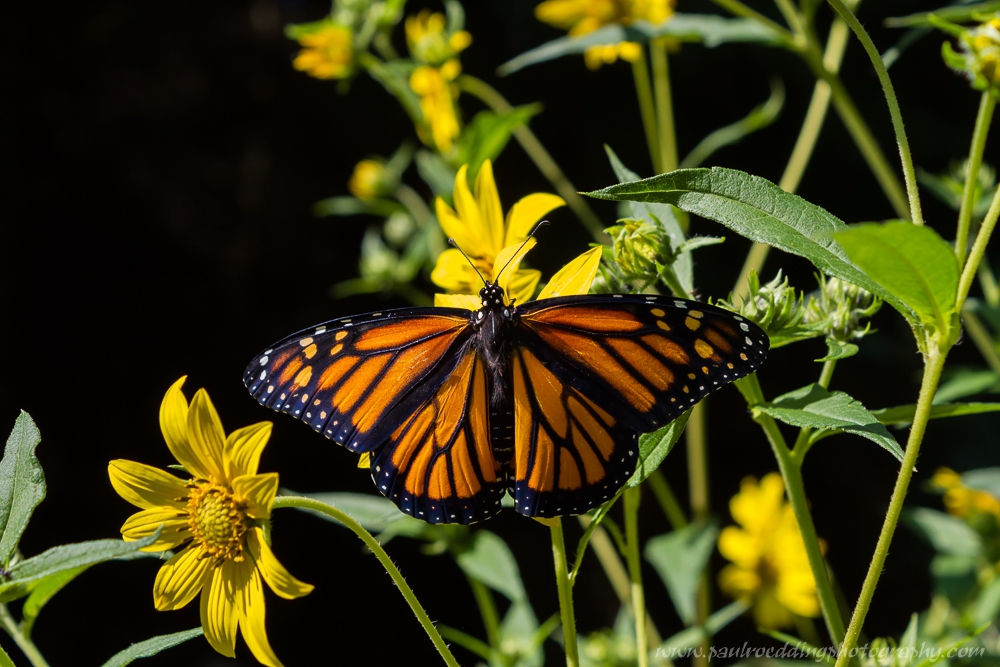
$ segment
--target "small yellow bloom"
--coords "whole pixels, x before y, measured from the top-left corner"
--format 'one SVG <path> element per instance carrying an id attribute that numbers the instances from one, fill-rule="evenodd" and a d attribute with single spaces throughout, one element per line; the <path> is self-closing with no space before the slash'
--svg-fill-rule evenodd
<path id="1" fill-rule="evenodd" d="M 728 526 L 719 534 L 718 547 L 723 556 L 732 562 L 721 571 L 719 577 L 720 588 L 732 597 L 751 601 L 753 618 L 758 626 L 773 629 L 789 627 L 794 623 L 794 616 L 817 617 L 820 613 L 815 583 L 804 546 L 791 505 L 784 500 L 784 489 L 781 476 L 771 472 L 759 482 L 751 476 L 743 480 L 740 492 L 730 500 L 730 510 L 734 520 L 742 527 Z"/>
<path id="2" fill-rule="evenodd" d="M 566 204 L 559 196 L 543 193 L 530 194 L 516 203 L 504 218 L 490 160 L 482 164 L 476 179 L 474 195 L 468 188 L 467 164 L 458 170 L 453 193 L 454 210 L 439 197 L 436 202 L 437 217 L 446 236 L 453 239 L 475 264 L 480 273 L 488 279 L 499 279 L 509 299 L 524 302 L 532 297 L 541 276 L 540 271 L 517 268 L 520 260 L 533 245 L 533 239 L 517 252 L 539 220 L 552 210 Z M 449 249 L 441 254 L 431 275 L 432 281 L 452 294 L 477 295 L 484 283 L 458 249 Z M 479 298 L 475 296 L 474 310 L 480 307 Z M 500 272 L 509 260 L 510 264 L 501 276 Z"/>
<path id="3" fill-rule="evenodd" d="M 353 50 L 351 29 L 331 22 L 313 32 L 299 36 L 297 41 L 304 47 L 293 61 L 294 68 L 319 79 L 340 79 L 348 77 L 353 71 Z"/>
<path id="4" fill-rule="evenodd" d="M 461 64 L 456 58 L 444 63 L 440 68 L 424 65 L 415 68 L 410 77 L 410 87 L 420 98 L 420 106 L 424 124 L 418 127 L 418 135 L 425 144 L 436 147 L 440 153 L 449 153 L 461 131 L 456 108 L 456 103 L 459 92 L 453 82 L 461 74 Z"/>
<path id="5" fill-rule="evenodd" d="M 417 62 L 438 66 L 455 57 L 472 43 L 472 35 L 463 29 L 449 33 L 446 29 L 446 19 L 443 14 L 424 9 L 414 16 L 410 16 L 406 19 L 405 28 L 407 43 L 411 55 Z"/>
<path id="6" fill-rule="evenodd" d="M 153 467 L 122 459 L 109 462 L 109 477 L 119 495 L 142 510 L 129 518 L 121 529 L 125 541 L 145 538 L 164 526 L 158 541 L 143 550 L 156 552 L 187 546 L 167 561 L 159 571 L 154 584 L 154 604 L 157 610 L 180 609 L 201 592 L 201 620 L 205 637 L 217 652 L 233 658 L 238 626 L 253 655 L 264 665 L 282 667 L 268 643 L 265 627 L 265 606 L 261 578 L 280 598 L 291 599 L 307 595 L 314 587 L 294 579 L 275 557 L 265 539 L 261 525 L 268 523 L 278 484 L 277 473 L 257 474 L 259 458 L 271 432 L 271 422 L 262 422 L 235 431 L 227 437 L 208 394 L 201 388 L 189 406 L 181 388 L 186 378 L 181 378 L 167 391 L 160 409 L 160 425 L 169 450 L 190 476 L 186 481 Z"/>
<path id="7" fill-rule="evenodd" d="M 382 194 L 385 186 L 385 166 L 382 161 L 371 159 L 366 159 L 357 163 L 348 184 L 349 191 L 356 197 L 363 200 L 372 200 Z"/>
<path id="8" fill-rule="evenodd" d="M 965 517 L 971 513 L 992 514 L 1000 519 L 1000 501 L 988 493 L 970 488 L 964 485 L 959 474 L 948 468 L 943 467 L 938 469 L 932 477 L 931 484 L 938 489 L 944 492 L 943 501 L 948 512 L 954 516 Z"/>
<path id="9" fill-rule="evenodd" d="M 618 23 L 626 26 L 640 19 L 656 25 L 673 16 L 675 0 L 547 0 L 536 7 L 536 18 L 555 27 L 567 30 L 571 36 L 580 36 L 594 31 L 606 25 Z M 619 44 L 590 47 L 585 53 L 585 62 L 590 69 L 598 69 L 602 64 L 611 64 L 618 58 L 632 62 L 641 58 L 642 48 L 638 43 L 624 42 Z"/>

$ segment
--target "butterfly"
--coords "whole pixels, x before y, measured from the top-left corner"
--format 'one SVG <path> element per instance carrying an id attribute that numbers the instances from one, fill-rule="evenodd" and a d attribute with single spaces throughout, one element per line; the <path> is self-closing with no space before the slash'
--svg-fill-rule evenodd
<path id="1" fill-rule="evenodd" d="M 496 515 L 506 491 L 513 497 L 517 513 L 544 518 L 584 512 L 612 498 L 637 469 L 639 433 L 654 431 L 681 415 L 709 393 L 756 370 L 768 354 L 769 339 L 759 327 L 737 314 L 698 302 L 658 295 L 628 294 L 563 296 L 508 305 L 501 286 L 484 281 L 479 309 L 420 307 L 380 311 L 327 322 L 291 335 L 257 355 L 244 372 L 244 384 L 260 404 L 293 416 L 351 451 L 370 454 L 371 475 L 378 489 L 405 513 L 431 523 L 471 523 Z"/>

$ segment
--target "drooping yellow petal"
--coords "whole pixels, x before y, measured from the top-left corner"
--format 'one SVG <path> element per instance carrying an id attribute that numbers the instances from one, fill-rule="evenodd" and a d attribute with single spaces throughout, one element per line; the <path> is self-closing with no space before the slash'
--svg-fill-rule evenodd
<path id="1" fill-rule="evenodd" d="M 143 510 L 129 517 L 120 530 L 125 541 L 136 541 L 150 536 L 162 525 L 163 529 L 155 542 L 143 548 L 144 552 L 159 552 L 174 548 L 192 538 L 192 534 L 186 512 L 182 514 L 177 509 L 170 507 L 160 507 Z"/>
<path id="2" fill-rule="evenodd" d="M 294 599 L 308 594 L 314 589 L 313 585 L 302 582 L 293 577 L 278 560 L 264 540 L 263 533 L 260 528 L 253 528 L 247 535 L 248 546 L 258 568 L 264 579 L 275 594 L 286 599 Z"/>
<path id="3" fill-rule="evenodd" d="M 446 294 L 436 293 L 434 296 L 434 305 L 437 307 L 447 307 L 458 308 L 475 311 L 482 307 L 481 299 L 477 296 L 469 294 Z"/>
<path id="4" fill-rule="evenodd" d="M 466 224 L 459 218 L 457 213 L 439 197 L 435 201 L 436 215 L 440 225 L 446 237 L 454 240 L 458 246 L 468 253 L 474 253 L 478 246 L 477 241 L 478 237 L 474 236 Z M 451 252 L 450 249 L 444 252 Z"/>
<path id="5" fill-rule="evenodd" d="M 252 475 L 257 472 L 261 453 L 268 441 L 272 431 L 272 422 L 261 422 L 237 430 L 230 434 L 226 441 L 224 452 L 225 475 L 229 479 L 248 474 Z"/>
<path id="6" fill-rule="evenodd" d="M 476 178 L 475 189 L 475 198 L 479 204 L 481 220 L 483 221 L 489 245 L 490 255 L 496 255 L 504 246 L 504 218 L 490 160 L 485 160 L 481 166 Z"/>
<path id="7" fill-rule="evenodd" d="M 556 195 L 544 193 L 535 193 L 527 196 L 518 201 L 510 210 L 507 217 L 506 234 L 503 242 L 504 246 L 522 242 L 532 230 L 537 223 L 548 213 L 554 209 L 565 205 L 564 200 Z"/>
<path id="8" fill-rule="evenodd" d="M 213 559 L 205 557 L 205 552 L 199 545 L 192 545 L 175 555 L 159 570 L 154 583 L 154 605 L 157 610 L 162 611 L 178 609 L 188 604 L 201 589 L 213 563 Z"/>
<path id="9" fill-rule="evenodd" d="M 200 601 L 200 615 L 205 638 L 216 651 L 227 657 L 235 658 L 235 643 L 239 617 L 236 602 L 233 570 L 241 565 L 230 561 L 225 561 L 221 566 L 217 567 L 206 577 L 207 581 L 202 591 Z"/>
<path id="10" fill-rule="evenodd" d="M 538 299 L 550 298 L 558 296 L 588 294 L 598 269 L 602 254 L 602 247 L 598 246 L 587 251 L 568 263 L 554 275 L 539 295 Z"/>
<path id="11" fill-rule="evenodd" d="M 187 424 L 189 408 L 182 390 L 186 375 L 174 383 L 167 391 L 161 404 L 159 417 L 161 429 L 166 443 L 175 459 L 189 471 L 194 476 L 207 479 L 210 474 L 210 469 L 204 466 L 193 450 L 188 435 Z"/>
<path id="12" fill-rule="evenodd" d="M 522 304 L 532 299 L 533 296 L 541 279 L 541 271 L 530 269 L 518 269 L 511 277 L 507 287 L 508 291 L 506 293 L 509 303 L 515 303 Z"/>
<path id="13" fill-rule="evenodd" d="M 126 460 L 119 459 L 110 462 L 108 469 L 110 480 L 117 493 L 128 502 L 143 509 L 159 507 L 185 508 L 187 491 L 185 482 L 166 472 L 150 466 Z"/>
<path id="14" fill-rule="evenodd" d="M 494 264 L 492 280 L 499 285 L 510 298 L 509 286 L 512 278 L 525 254 L 533 248 L 537 242 L 533 237 L 522 244 L 516 244 L 505 247 L 498 254 Z"/>
<path id="15" fill-rule="evenodd" d="M 243 475 L 232 480 L 232 486 L 236 499 L 246 504 L 246 514 L 250 517 L 256 519 L 268 519 L 273 505 L 279 482 L 277 473 L 266 473 L 257 475 Z"/>
<path id="16" fill-rule="evenodd" d="M 270 667 L 284 667 L 271 648 L 266 634 L 265 623 L 265 603 L 260 575 L 257 569 L 251 565 L 245 583 L 237 592 L 237 601 L 240 614 L 240 629 L 245 641 L 256 659 L 261 663 Z M 248 565 L 247 560 L 241 565 Z"/>
<path id="17" fill-rule="evenodd" d="M 207 470 L 213 479 L 220 482 L 226 479 L 223 464 L 223 451 L 225 443 L 225 435 L 221 422 L 208 394 L 204 389 L 199 389 L 193 398 L 189 409 L 187 418 L 189 442 L 192 452 L 203 468 Z"/>
<path id="18" fill-rule="evenodd" d="M 461 224 L 465 229 L 466 243 L 462 248 L 470 257 L 480 257 L 493 255 L 490 231 L 480 213 L 479 207 L 468 185 L 467 175 L 468 165 L 461 165 L 456 176 L 453 197 L 456 212 Z"/>
<path id="19" fill-rule="evenodd" d="M 448 249 L 440 254 L 431 275 L 432 281 L 441 288 L 453 292 L 462 292 L 467 293 L 476 292 L 483 286 L 483 282 L 476 270 L 462 254 L 458 249 Z"/>

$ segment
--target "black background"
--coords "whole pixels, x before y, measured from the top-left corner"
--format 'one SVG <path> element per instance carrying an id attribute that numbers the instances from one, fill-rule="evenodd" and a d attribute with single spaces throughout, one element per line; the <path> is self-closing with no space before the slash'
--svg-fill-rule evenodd
<path id="1" fill-rule="evenodd" d="M 162 467 L 172 462 L 158 428 L 157 409 L 166 387 L 188 373 L 187 393 L 207 387 L 228 430 L 273 417 L 247 396 L 240 379 L 245 364 L 265 345 L 305 325 L 402 302 L 328 298 L 329 285 L 355 275 L 364 218 L 315 219 L 310 206 L 323 197 L 344 193 L 354 162 L 372 154 L 388 155 L 413 132 L 407 117 L 377 83 L 359 77 L 347 95 L 290 67 L 297 46 L 282 36 L 284 24 L 319 19 L 329 7 L 319 0 L 140 3 L 110 0 L 60 6 L 20 3 L 4 9 L 2 254 L 0 269 L 0 423 L 11 425 L 22 407 L 32 414 L 44 437 L 38 451 L 50 489 L 21 542 L 25 555 L 71 541 L 112 537 L 133 510 L 110 488 L 105 467 L 110 459 L 127 458 Z M 268 632 L 277 654 L 290 666 L 366 659 L 378 663 L 433 663 L 435 651 L 380 566 L 348 531 L 297 513 L 284 511 L 275 517 L 275 551 L 293 574 L 318 586 L 305 600 L 287 602 L 268 594 Z M 563 58 L 498 80 L 492 71 L 506 59 L 560 34 L 533 19 L 533 1 L 476 1 L 466 6 L 474 43 L 463 55 L 464 69 L 493 83 L 515 104 L 542 101 L 546 109 L 531 124 L 579 189 L 590 190 L 615 182 L 601 145 L 607 142 L 636 172 L 650 173 L 630 71 L 621 63 L 590 73 L 579 57 Z M 813 89 L 808 69 L 787 51 L 738 44 L 711 49 L 690 44 L 671 60 L 681 155 L 709 131 L 736 120 L 767 97 L 769 77 L 781 76 L 788 90 L 787 106 L 774 126 L 714 155 L 710 162 L 779 180 Z M 99 664 L 132 642 L 198 625 L 197 602 L 180 612 L 155 613 L 150 592 L 157 561 L 103 564 L 83 575 L 47 606 L 34 634 L 52 665 Z M 898 467 L 888 454 L 858 437 L 837 436 L 814 448 L 804 472 L 817 526 L 849 600 L 857 597 Z M 936 172 L 966 152 L 979 96 L 941 63 L 939 35 L 922 40 L 892 71 L 917 164 Z M 873 408 L 915 401 L 921 362 L 902 318 L 886 306 L 858 357 L 840 364 L 833 384 Z M 891 218 L 893 213 L 836 115 L 831 112 L 799 193 L 849 222 Z M 278 418 L 260 470 L 280 471 L 283 486 L 304 491 L 344 490 L 374 494 L 368 474 L 355 468 L 356 457 L 288 419 Z M 729 387 L 711 401 L 712 508 L 728 523 L 726 504 L 743 477 L 777 469 L 766 443 L 735 391 Z M 893 545 L 866 628 L 871 636 L 901 633 L 910 613 L 929 604 L 928 547 L 903 526 Z M 433 618 L 482 637 L 474 600 L 451 560 L 422 554 L 417 543 L 398 539 L 388 548 Z M 931 423 L 909 502 L 940 506 L 922 486 L 939 464 L 965 469 L 999 463 L 996 416 Z M 486 524 L 511 544 L 540 618 L 558 610 L 546 528 L 510 513 Z M 845 57 L 844 78 L 891 162 L 896 163 L 891 127 L 878 82 L 855 41 Z M 709 222 L 697 220 L 695 233 L 727 235 L 725 245 L 698 251 L 696 275 L 701 295 L 725 296 L 749 244 Z M 813 340 L 779 351 L 760 374 L 769 397 L 816 380 L 824 345 Z M 576 594 L 579 631 L 586 633 L 612 624 L 619 606 L 596 561 L 588 556 Z M 585 248 L 587 239 L 566 209 L 554 213 L 532 261 L 548 274 Z M 504 208 L 527 193 L 552 189 L 513 142 L 495 166 Z M 883 50 L 900 34 L 880 27 L 882 17 L 936 7 L 935 1 L 896 0 L 862 5 L 860 16 Z M 198 639 L 145 664 L 232 665 Z M 665 636 L 681 628 L 655 572 L 646 570 L 650 612 Z M 802 259 L 771 256 L 765 278 L 781 265 L 801 288 L 812 289 L 812 270 Z M 744 618 L 717 637 L 720 644 L 767 644 Z M 927 218 L 947 239 L 953 235 L 954 215 L 925 195 Z M 663 468 L 679 494 L 688 492 L 682 446 Z M 646 537 L 665 532 L 666 524 L 648 496 L 640 526 Z M 954 363 L 980 363 L 972 344 L 954 351 Z M 593 208 L 610 225 L 616 216 L 613 205 L 594 201 Z M 691 0 L 682 11 L 713 12 L 712 4 Z M 466 118 L 480 108 L 473 98 L 461 99 Z M 254 664 L 241 639 L 237 664 Z M 20 665 L 25 662 L 6 637 L 2 643 Z M 557 665 L 561 652 L 549 641 L 548 660 Z M 407 181 L 423 188 L 412 168 Z M 767 2 L 752 4 L 776 16 Z M 571 545 L 579 529 L 569 521 Z"/>

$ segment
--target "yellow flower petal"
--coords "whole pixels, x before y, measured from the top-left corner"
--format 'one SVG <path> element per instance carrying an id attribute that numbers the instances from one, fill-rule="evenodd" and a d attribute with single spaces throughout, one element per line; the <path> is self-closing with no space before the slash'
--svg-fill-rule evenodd
<path id="1" fill-rule="evenodd" d="M 246 514 L 255 519 L 268 519 L 273 505 L 279 482 L 278 473 L 267 473 L 258 475 L 244 475 L 233 479 L 232 486 L 235 496 L 240 500 L 246 503 Z"/>
<path id="2" fill-rule="evenodd" d="M 265 603 L 261 578 L 257 569 L 250 566 L 249 575 L 245 585 L 237 591 L 237 600 L 240 613 L 240 626 L 243 637 L 254 656 L 259 662 L 270 667 L 284 667 L 271 648 L 265 631 Z"/>
<path id="3" fill-rule="evenodd" d="M 371 465 L 370 460 L 370 452 L 365 452 L 360 455 L 357 467 L 360 469 L 370 469 Z"/>
<path id="4" fill-rule="evenodd" d="M 491 161 L 486 159 L 481 166 L 476 179 L 475 188 L 475 198 L 479 204 L 480 214 L 486 232 L 484 238 L 488 239 L 489 255 L 497 255 L 504 246 L 504 222 L 502 209 L 493 173 Z"/>
<path id="5" fill-rule="evenodd" d="M 434 269 L 431 274 L 432 281 L 440 287 L 451 292 L 462 292 L 466 293 L 477 292 L 484 284 L 476 270 L 462 254 L 458 249 L 448 249 L 441 253 L 438 258 Z"/>
<path id="6" fill-rule="evenodd" d="M 224 451 L 225 474 L 228 479 L 233 479 L 238 476 L 247 474 L 254 475 L 257 471 L 261 453 L 268 441 L 272 430 L 272 422 L 261 422 L 232 432 L 227 438 Z"/>
<path id="7" fill-rule="evenodd" d="M 264 539 L 260 528 L 253 528 L 247 535 L 249 549 L 262 576 L 274 593 L 285 599 L 294 599 L 309 594 L 315 586 L 300 581 L 293 577 L 276 558 Z"/>
<path id="8" fill-rule="evenodd" d="M 734 565 L 727 565 L 720 573 L 718 578 L 720 589 L 732 597 L 737 598 L 743 598 L 751 596 L 761 585 L 761 580 L 759 575 L 753 570 L 744 569 Z"/>
<path id="9" fill-rule="evenodd" d="M 231 561 L 227 561 L 215 568 L 208 577 L 201 594 L 200 605 L 200 615 L 205 638 L 216 651 L 227 657 L 235 657 L 235 643 L 239 617 L 235 596 L 235 583 L 232 570 L 240 565 Z"/>
<path id="10" fill-rule="evenodd" d="M 481 299 L 477 296 L 466 294 L 444 294 L 436 293 L 434 296 L 434 305 L 437 307 L 448 307 L 465 309 L 470 310 L 478 310 L 481 306 Z"/>
<path id="11" fill-rule="evenodd" d="M 794 624 L 794 619 L 791 614 L 776 597 L 773 588 L 765 587 L 755 600 L 752 610 L 754 620 L 759 627 L 771 629 L 780 629 L 790 627 Z"/>
<path id="12" fill-rule="evenodd" d="M 208 470 L 212 478 L 220 482 L 226 479 L 223 464 L 223 453 L 225 442 L 225 435 L 221 422 L 208 394 L 204 389 L 199 389 L 192 400 L 188 413 L 187 423 L 188 427 L 189 444 L 192 452 L 204 469 Z"/>
<path id="13" fill-rule="evenodd" d="M 805 570 L 785 571 L 780 573 L 776 590 L 776 597 L 784 606 L 797 615 L 808 617 L 816 617 L 820 615 L 820 610 L 816 590 L 815 580 L 807 566 Z"/>
<path id="14" fill-rule="evenodd" d="M 142 539 L 151 535 L 163 524 L 163 529 L 157 540 L 152 544 L 141 549 L 145 552 L 159 552 L 174 548 L 192 537 L 187 514 L 170 507 L 146 509 L 129 517 L 123 525 L 121 531 L 124 540 L 131 541 Z"/>
<path id="15" fill-rule="evenodd" d="M 530 269 L 520 269 L 513 273 L 509 281 L 506 294 L 509 302 L 522 304 L 531 300 L 541 279 L 541 271 Z"/>
<path id="16" fill-rule="evenodd" d="M 205 552 L 200 546 L 192 545 L 173 557 L 159 570 L 154 583 L 154 606 L 159 611 L 178 609 L 189 603 L 202 588 L 210 571 L 213 560 L 204 556 Z"/>
<path id="17" fill-rule="evenodd" d="M 758 540 L 749 533 L 733 526 L 728 526 L 721 531 L 718 540 L 718 548 L 721 554 L 727 559 L 746 569 L 755 569 L 760 559 L 761 547 Z"/>
<path id="18" fill-rule="evenodd" d="M 521 261 L 527 252 L 531 250 L 537 243 L 536 239 L 532 238 L 523 243 L 511 245 L 502 249 L 497 255 L 494 265 L 492 280 L 499 285 L 510 298 L 509 285 L 514 272 L 516 272 Z"/>
<path id="19" fill-rule="evenodd" d="M 504 246 L 522 242 L 533 229 L 537 222 L 541 220 L 547 213 L 566 204 L 563 199 L 555 195 L 544 193 L 535 193 L 527 196 L 518 201 L 510 210 L 507 217 L 506 235 L 503 242 Z"/>
<path id="20" fill-rule="evenodd" d="M 467 225 L 459 218 L 456 212 L 439 197 L 436 200 L 436 215 L 440 225 L 446 237 L 453 239 L 458 246 L 467 253 L 476 254 L 478 246 L 478 236 L 474 236 Z M 454 250 L 446 250 L 445 253 L 452 252 Z"/>
<path id="21" fill-rule="evenodd" d="M 467 175 L 468 165 L 462 165 L 457 172 L 453 194 L 453 198 L 457 215 L 465 231 L 467 246 L 460 246 L 471 257 L 475 258 L 494 255 L 491 234 L 486 222 L 481 215 L 478 204 L 468 186 Z"/>
<path id="22" fill-rule="evenodd" d="M 110 480 L 117 493 L 128 502 L 143 509 L 166 506 L 181 508 L 185 507 L 187 491 L 185 482 L 166 472 L 150 466 L 126 460 L 118 460 L 110 461 L 108 469 Z"/>
<path id="23" fill-rule="evenodd" d="M 553 276 L 537 298 L 541 299 L 559 296 L 587 294 L 597 273 L 602 254 L 602 247 L 598 246 L 587 251 L 568 263 Z"/>
<path id="24" fill-rule="evenodd" d="M 207 479 L 210 474 L 210 468 L 204 466 L 192 449 L 188 436 L 187 423 L 189 408 L 181 388 L 186 379 L 185 375 L 172 385 L 165 394 L 159 413 L 161 430 L 167 445 L 175 459 L 196 477 Z"/>

